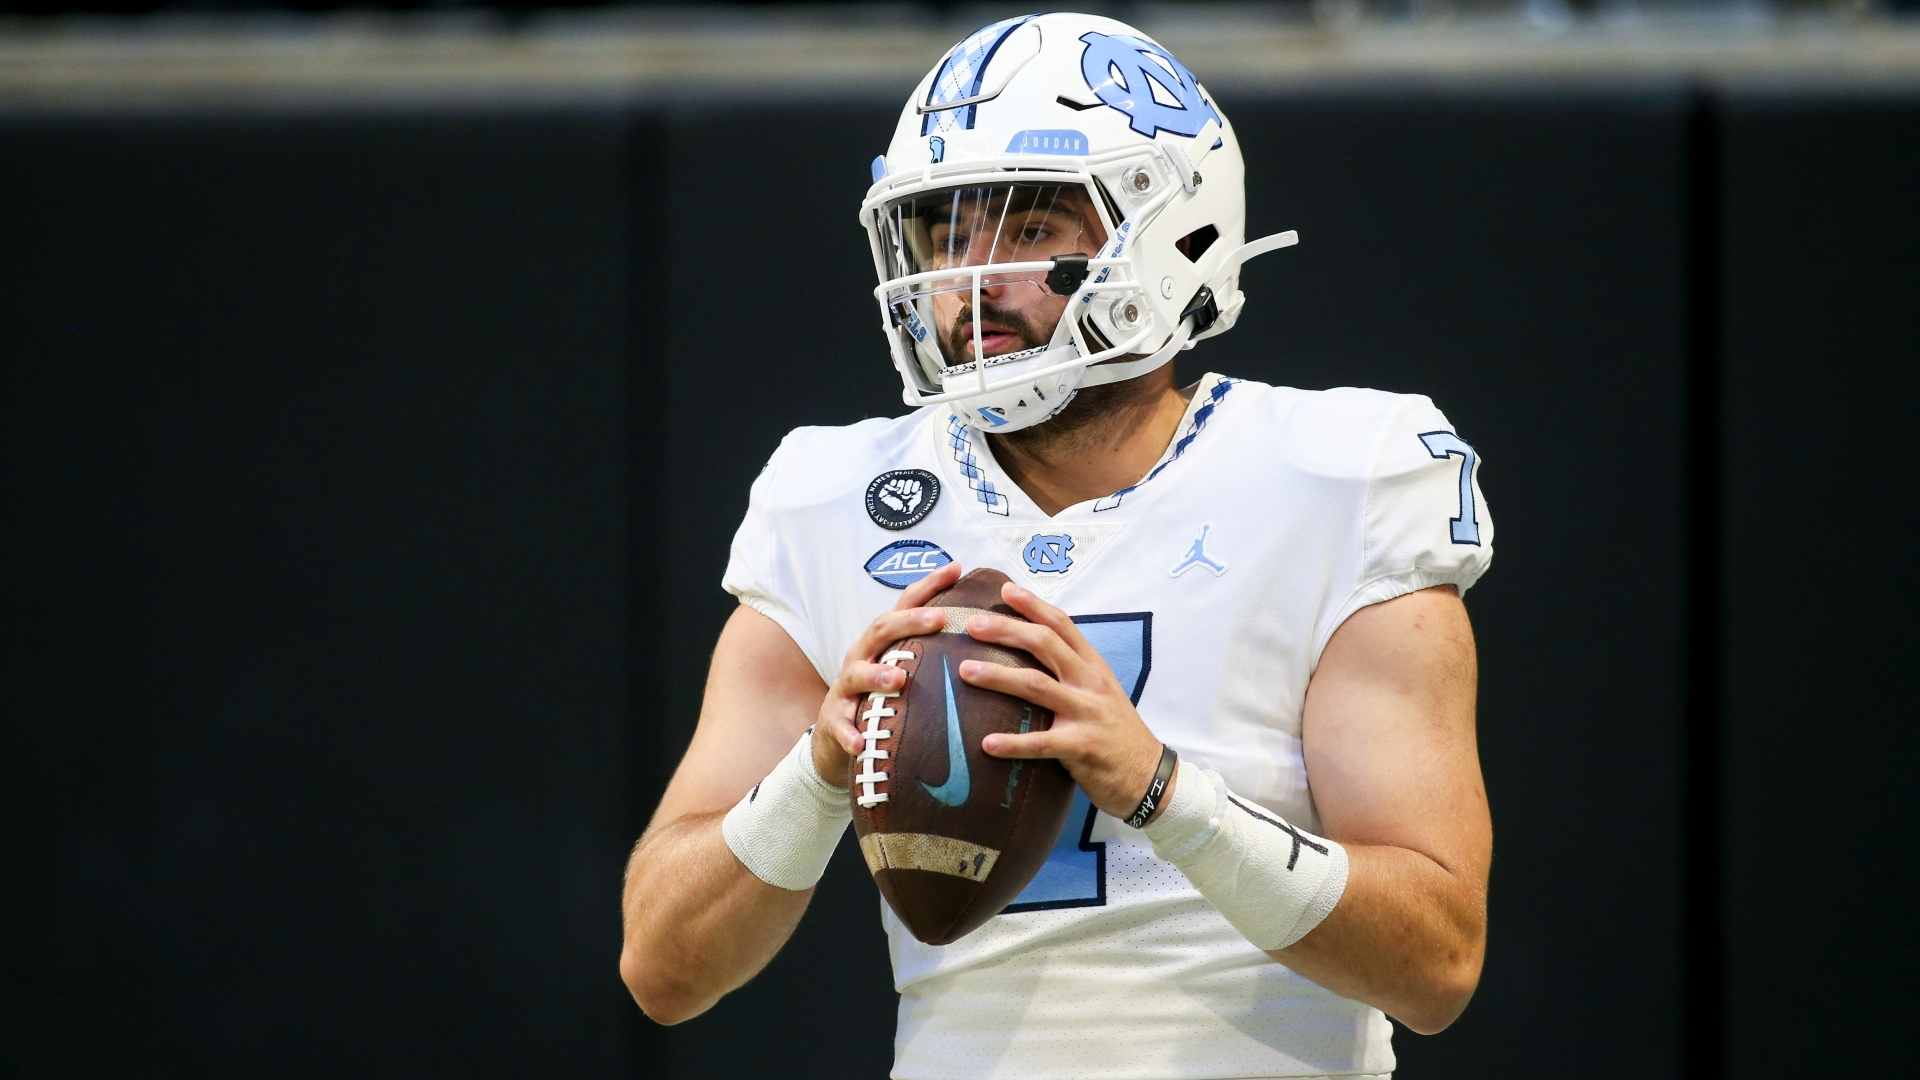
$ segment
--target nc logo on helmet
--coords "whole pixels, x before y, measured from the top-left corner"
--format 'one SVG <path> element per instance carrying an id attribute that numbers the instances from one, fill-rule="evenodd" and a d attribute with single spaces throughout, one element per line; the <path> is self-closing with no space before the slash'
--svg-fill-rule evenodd
<path id="1" fill-rule="evenodd" d="M 1133 130 L 1149 139 L 1161 131 L 1189 137 L 1197 136 L 1210 118 L 1224 128 L 1224 120 L 1202 94 L 1194 76 L 1162 47 L 1137 37 L 1089 32 L 1080 38 L 1087 45 L 1082 57 L 1083 77 L 1100 101 L 1128 115 Z M 1154 87 L 1175 103 L 1162 103 Z"/>

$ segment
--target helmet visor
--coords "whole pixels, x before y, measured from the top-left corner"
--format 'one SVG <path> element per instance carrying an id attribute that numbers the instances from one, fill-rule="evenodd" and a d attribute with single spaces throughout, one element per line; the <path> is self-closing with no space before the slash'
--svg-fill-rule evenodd
<path id="1" fill-rule="evenodd" d="M 1099 255 L 1109 238 L 1098 201 L 1083 183 L 1007 182 L 942 188 L 906 196 L 884 204 L 879 230 L 887 263 L 886 301 L 893 324 L 900 328 L 936 382 L 942 369 L 1045 346 L 1053 339 L 1068 300 L 1046 283 L 1052 258 L 1066 254 Z M 1013 264 L 1043 264 L 1015 270 Z"/>

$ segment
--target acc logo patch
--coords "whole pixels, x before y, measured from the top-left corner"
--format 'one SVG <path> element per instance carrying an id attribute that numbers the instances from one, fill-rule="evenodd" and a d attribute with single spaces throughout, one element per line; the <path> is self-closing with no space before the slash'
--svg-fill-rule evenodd
<path id="1" fill-rule="evenodd" d="M 940 493 L 938 478 L 923 469 L 890 470 L 874 478 L 866 492 L 865 503 L 868 514 L 877 525 L 890 530 L 903 530 L 918 524 L 925 519 L 937 503 Z"/>
<path id="2" fill-rule="evenodd" d="M 1187 137 L 1197 136 L 1210 118 L 1224 129 L 1226 123 L 1201 92 L 1194 76 L 1168 52 L 1150 41 L 1127 35 L 1107 35 L 1091 31 L 1080 38 L 1087 45 L 1082 57 L 1083 75 L 1090 89 L 1105 104 L 1128 115 L 1132 129 L 1151 139 L 1160 130 Z"/>
<path id="3" fill-rule="evenodd" d="M 889 544 L 873 554 L 864 565 L 865 571 L 880 584 L 896 589 L 902 589 L 953 561 L 948 553 L 932 542 L 914 539 L 902 539 Z"/>
<path id="4" fill-rule="evenodd" d="M 1074 547 L 1074 541 L 1069 534 L 1036 534 L 1028 542 L 1024 550 L 1023 557 L 1028 569 L 1035 573 L 1065 573 L 1074 562 L 1070 554 Z"/>

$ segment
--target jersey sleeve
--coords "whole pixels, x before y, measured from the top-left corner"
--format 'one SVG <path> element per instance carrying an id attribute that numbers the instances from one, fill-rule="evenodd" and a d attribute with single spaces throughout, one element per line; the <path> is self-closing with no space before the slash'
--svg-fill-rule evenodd
<path id="1" fill-rule="evenodd" d="M 1452 583 L 1463 596 L 1488 568 L 1492 559 L 1493 522 L 1479 484 L 1480 456 L 1427 397 L 1411 397 L 1386 426 L 1366 485 L 1360 577 L 1346 604 L 1320 635 L 1320 648 L 1347 616 L 1363 607 L 1426 588 Z"/>
<path id="2" fill-rule="evenodd" d="M 782 490 L 780 476 L 784 460 L 791 455 L 791 435 L 775 453 L 751 487 L 749 505 L 731 545 L 729 562 L 721 586 L 748 606 L 779 624 L 830 684 L 840 665 L 827 665 L 808 620 L 806 600 L 800 589 L 801 577 L 793 563 L 795 554 L 785 535 L 783 516 L 775 495 Z"/>

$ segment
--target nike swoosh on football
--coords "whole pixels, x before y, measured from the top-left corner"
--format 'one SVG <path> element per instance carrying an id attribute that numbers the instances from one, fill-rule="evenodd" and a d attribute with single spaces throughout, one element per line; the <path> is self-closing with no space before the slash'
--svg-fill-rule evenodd
<path id="1" fill-rule="evenodd" d="M 948 658 L 943 655 L 942 659 L 945 690 L 948 778 L 938 787 L 931 786 L 922 781 L 920 786 L 936 801 L 948 807 L 958 807 L 966 801 L 970 793 L 970 779 L 959 715 L 953 687 Z"/>

